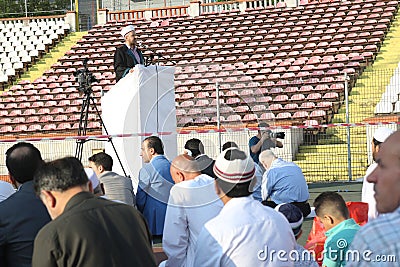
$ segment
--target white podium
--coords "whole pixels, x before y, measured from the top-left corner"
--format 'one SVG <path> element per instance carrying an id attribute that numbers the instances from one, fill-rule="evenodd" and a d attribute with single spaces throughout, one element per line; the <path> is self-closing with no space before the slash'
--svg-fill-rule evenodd
<path id="1" fill-rule="evenodd" d="M 139 133 L 144 135 L 134 137 L 118 138 L 113 138 L 113 141 L 126 173 L 131 176 L 135 192 L 137 189 L 139 171 L 142 166 L 142 159 L 140 156 L 142 142 L 147 136 L 145 133 L 153 134 L 171 132 L 171 134 L 160 134 L 159 136 L 164 144 L 164 152 L 171 161 L 177 154 L 176 118 L 175 105 L 174 74 L 175 68 L 164 66 L 150 66 L 136 65 L 133 73 L 130 73 L 113 86 L 108 93 L 103 96 L 101 101 L 102 111 L 102 118 L 109 135 Z M 107 142 L 105 146 L 106 153 L 113 157 L 113 171 L 123 175 L 123 172 L 110 142 Z"/>

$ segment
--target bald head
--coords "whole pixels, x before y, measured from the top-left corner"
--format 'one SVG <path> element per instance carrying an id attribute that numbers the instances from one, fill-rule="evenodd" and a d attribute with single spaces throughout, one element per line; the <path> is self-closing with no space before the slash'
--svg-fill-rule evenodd
<path id="1" fill-rule="evenodd" d="M 400 205 L 400 131 L 397 131 L 388 137 L 385 142 L 382 143 L 376 157 L 376 161 L 378 165 L 372 173 L 367 178 L 368 182 L 374 183 L 376 206 L 378 213 L 390 213 L 396 210 Z"/>
<path id="2" fill-rule="evenodd" d="M 187 180 L 191 180 L 201 174 L 200 170 L 199 169 L 198 162 L 192 157 L 186 154 L 183 154 L 178 156 L 172 161 L 170 170 L 171 174 L 172 177 L 175 183 L 178 183 Z"/>
<path id="3" fill-rule="evenodd" d="M 276 155 L 270 150 L 265 150 L 261 152 L 259 156 L 259 160 L 266 170 L 267 169 L 271 166 L 271 164 L 275 159 L 277 159 Z"/>

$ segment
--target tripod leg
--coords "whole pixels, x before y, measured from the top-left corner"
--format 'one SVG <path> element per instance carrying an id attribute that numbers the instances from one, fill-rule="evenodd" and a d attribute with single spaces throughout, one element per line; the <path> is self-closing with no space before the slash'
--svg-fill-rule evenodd
<path id="1" fill-rule="evenodd" d="M 92 102 L 94 108 L 102 126 L 103 127 L 106 134 L 106 135 L 110 135 L 109 134 L 103 121 L 100 113 L 95 102 L 93 97 L 90 97 L 90 101 Z M 117 158 L 123 172 L 125 177 L 127 177 L 127 173 L 126 173 L 121 160 L 113 142 L 112 138 L 110 138 L 108 139 L 112 146 L 114 152 Z"/>
<path id="2" fill-rule="evenodd" d="M 85 95 L 85 98 L 83 98 L 83 102 L 81 108 L 79 124 L 78 132 L 78 136 L 85 136 L 87 131 L 87 126 L 89 109 L 90 105 L 90 93 Z M 76 139 L 76 146 L 75 157 L 79 159 L 80 160 L 82 159 L 83 149 L 84 143 L 87 141 L 82 139 L 78 139 L 77 141 Z"/>

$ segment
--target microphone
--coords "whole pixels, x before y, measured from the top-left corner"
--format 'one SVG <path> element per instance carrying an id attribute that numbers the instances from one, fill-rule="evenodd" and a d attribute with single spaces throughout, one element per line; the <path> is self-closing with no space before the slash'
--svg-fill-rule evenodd
<path id="1" fill-rule="evenodd" d="M 149 48 L 147 44 L 146 46 L 142 41 L 138 41 L 137 44 L 137 46 L 142 48 L 147 49 Z"/>

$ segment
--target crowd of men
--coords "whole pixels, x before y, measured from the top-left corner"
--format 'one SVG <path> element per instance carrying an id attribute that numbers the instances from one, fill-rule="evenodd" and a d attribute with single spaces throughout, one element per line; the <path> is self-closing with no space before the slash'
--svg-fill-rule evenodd
<path id="1" fill-rule="evenodd" d="M 167 257 L 159 266 L 318 266 L 313 257 L 305 257 L 305 249 L 295 241 L 301 236 L 304 218 L 310 213 L 309 196 L 307 185 L 300 168 L 293 163 L 282 160 L 269 149 L 262 150 L 263 145 L 254 144 L 254 140 L 249 142 L 249 151 L 241 151 L 234 142 L 227 142 L 215 160 L 205 155 L 204 146 L 199 139 L 189 139 L 184 146 L 185 152 L 171 161 L 166 158 L 162 141 L 159 137 L 151 136 L 143 139 L 141 152 L 144 164 L 138 175 L 139 183 L 136 195 L 133 189 L 131 179 L 112 172 L 112 158 L 104 152 L 98 153 L 89 158 L 89 169 L 84 167 L 78 159 L 70 157 L 44 162 L 38 149 L 30 143 L 17 143 L 6 151 L 6 164 L 10 178 L 17 191 L 8 193 L 9 185 L 0 184 L 0 193 L 8 194 L 0 204 L 0 266 L 156 266 L 157 262 L 152 249 L 154 243 L 160 242 Z M 399 255 L 400 247 L 396 239 L 400 236 L 397 226 L 400 220 L 400 132 L 378 130 L 374 136 L 374 158 L 376 165 L 367 178 L 367 182 L 372 183 L 375 194 L 377 218 L 361 227 L 351 218 L 345 202 L 340 194 L 333 192 L 322 192 L 313 203 L 316 215 L 326 230 L 326 238 L 323 266 L 368 266 L 373 263 L 362 257 L 357 259 L 345 257 L 347 250 L 369 251 L 374 255 Z M 250 153 L 258 154 L 258 164 L 252 159 Z M 298 258 L 293 258 L 293 251 L 297 251 Z M 270 251 L 283 253 L 278 256 Z M 259 145 L 259 150 L 251 149 Z M 260 129 L 259 136 L 264 134 Z"/>

